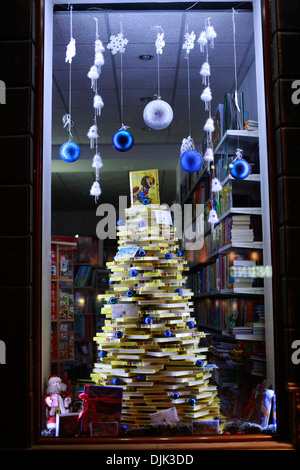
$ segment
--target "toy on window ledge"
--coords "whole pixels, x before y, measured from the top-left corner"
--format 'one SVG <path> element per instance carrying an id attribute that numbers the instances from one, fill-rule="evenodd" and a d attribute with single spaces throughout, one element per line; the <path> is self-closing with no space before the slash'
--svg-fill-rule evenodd
<path id="1" fill-rule="evenodd" d="M 55 375 L 51 375 L 48 380 L 48 384 L 44 401 L 46 406 L 47 412 L 47 428 L 49 433 L 55 433 L 56 421 L 56 415 L 69 413 L 69 408 L 72 402 L 71 393 L 68 392 L 66 384 L 62 383 L 61 378 Z"/>

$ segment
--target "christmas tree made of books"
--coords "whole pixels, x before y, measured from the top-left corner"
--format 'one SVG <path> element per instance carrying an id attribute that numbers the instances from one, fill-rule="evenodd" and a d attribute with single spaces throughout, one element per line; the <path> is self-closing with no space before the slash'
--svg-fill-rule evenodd
<path id="1" fill-rule="evenodd" d="M 101 332 L 96 334 L 95 340 L 98 348 L 99 360 L 94 366 L 91 378 L 98 385 L 123 387 L 123 399 L 121 424 L 130 427 L 172 422 L 191 423 L 198 420 L 213 420 L 220 417 L 219 402 L 216 387 L 210 384 L 210 370 L 206 356 L 207 348 L 199 346 L 200 339 L 206 336 L 197 330 L 192 314 L 193 310 L 192 293 L 186 286 L 186 278 L 184 272 L 186 263 L 180 251 L 168 206 L 160 206 L 159 197 L 158 170 L 130 173 L 131 207 L 126 210 L 126 219 L 118 227 L 118 250 L 113 262 L 106 263 L 110 273 L 110 289 L 102 296 L 105 300 L 101 313 L 106 315 L 105 324 Z"/>

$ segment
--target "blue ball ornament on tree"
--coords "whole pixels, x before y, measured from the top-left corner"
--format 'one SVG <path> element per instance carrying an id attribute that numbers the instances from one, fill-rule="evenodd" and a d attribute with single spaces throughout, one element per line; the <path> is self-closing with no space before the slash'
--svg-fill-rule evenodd
<path id="1" fill-rule="evenodd" d="M 194 398 L 190 398 L 188 401 L 189 405 L 191 406 L 195 406 L 196 404 L 196 399 Z"/>
<path id="2" fill-rule="evenodd" d="M 134 143 L 134 139 L 131 133 L 126 129 L 121 128 L 121 129 L 114 134 L 112 141 L 113 145 L 115 149 L 121 152 L 125 152 L 131 149 Z"/>
<path id="3" fill-rule="evenodd" d="M 138 255 L 141 257 L 144 257 L 146 254 L 145 250 L 142 249 L 138 251 Z"/>
<path id="4" fill-rule="evenodd" d="M 147 205 L 151 203 L 150 202 L 149 198 L 145 198 L 147 197 L 143 198 L 142 203 L 143 205 Z"/>
<path id="5" fill-rule="evenodd" d="M 182 255 L 182 251 L 178 250 L 177 249 L 176 253 L 178 257 L 181 257 Z"/>
<path id="6" fill-rule="evenodd" d="M 116 304 L 117 302 L 117 301 L 116 297 L 111 297 L 109 300 L 110 304 Z"/>
<path id="7" fill-rule="evenodd" d="M 99 357 L 102 358 L 106 357 L 107 355 L 107 351 L 103 350 L 100 350 L 99 353 Z"/>
<path id="8" fill-rule="evenodd" d="M 191 329 L 195 327 L 195 323 L 191 321 L 190 320 L 187 324 L 187 326 Z"/>
<path id="9" fill-rule="evenodd" d="M 180 295 L 182 295 L 183 291 L 181 289 L 177 289 L 174 291 Z"/>
<path id="10" fill-rule="evenodd" d="M 137 270 L 135 269 L 131 269 L 130 272 L 130 276 L 133 277 L 137 276 Z"/>
<path id="11" fill-rule="evenodd" d="M 236 159 L 231 165 L 230 173 L 233 178 L 238 179 L 244 179 L 248 177 L 250 173 L 250 166 L 248 162 L 243 159 Z"/>
<path id="12" fill-rule="evenodd" d="M 145 320 L 145 324 L 149 325 L 153 323 L 153 319 L 150 317 L 146 317 Z"/>
<path id="13" fill-rule="evenodd" d="M 121 331 L 117 331 L 115 334 L 116 338 L 121 339 L 123 337 L 123 333 Z"/>
<path id="14" fill-rule="evenodd" d="M 196 366 L 199 367 L 203 367 L 204 364 L 202 360 L 201 361 L 200 359 L 196 361 Z"/>
<path id="15" fill-rule="evenodd" d="M 174 400 L 179 399 L 180 398 L 180 394 L 178 392 L 174 392 L 171 394 L 171 398 Z"/>
<path id="16" fill-rule="evenodd" d="M 172 259 L 172 253 L 168 252 L 170 253 L 166 253 L 165 255 L 165 259 Z"/>
<path id="17" fill-rule="evenodd" d="M 171 330 L 167 330 L 164 332 L 164 336 L 167 337 L 171 337 L 172 335 L 172 331 Z"/>
<path id="18" fill-rule="evenodd" d="M 131 289 L 129 289 L 126 294 L 127 294 L 128 297 L 133 297 L 134 293 L 135 292 Z"/>
<path id="19" fill-rule="evenodd" d="M 79 159 L 81 151 L 80 152 L 80 147 L 75 143 L 71 141 L 69 141 L 61 145 L 59 152 L 61 159 L 65 161 L 66 162 L 71 163 L 76 161 Z"/>
<path id="20" fill-rule="evenodd" d="M 137 380 L 140 381 L 145 381 L 146 380 L 146 376 L 144 374 L 140 374 L 137 376 Z"/>
<path id="21" fill-rule="evenodd" d="M 113 378 L 113 384 L 115 385 L 119 385 L 120 383 L 120 379 L 118 377 L 114 377 L 116 378 Z"/>
<path id="22" fill-rule="evenodd" d="M 200 153 L 195 150 L 187 150 L 181 155 L 180 160 L 180 164 L 183 170 L 187 172 L 192 173 L 197 171 L 201 168 L 202 164 L 202 157 Z"/>

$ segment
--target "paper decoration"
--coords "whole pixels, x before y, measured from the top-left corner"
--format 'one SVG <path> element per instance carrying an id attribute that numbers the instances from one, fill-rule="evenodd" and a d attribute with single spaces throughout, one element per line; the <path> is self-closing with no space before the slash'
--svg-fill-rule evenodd
<path id="1" fill-rule="evenodd" d="M 112 54 L 114 55 L 119 52 L 124 53 L 125 51 L 125 47 L 128 43 L 128 39 L 125 38 L 122 31 L 121 31 L 116 35 L 114 35 L 110 36 L 110 41 L 107 45 L 107 48 L 110 49 Z"/>
<path id="2" fill-rule="evenodd" d="M 168 233 L 163 232 L 166 226 L 159 223 L 169 218 L 170 211 L 167 206 L 152 203 L 148 205 L 134 204 L 124 211 L 126 219 L 117 228 L 117 256 L 107 264 L 110 274 L 109 290 L 99 296 L 104 302 L 100 313 L 106 317 L 102 330 L 97 333 L 95 339 L 99 353 L 99 361 L 95 363 L 90 379 L 101 386 L 108 386 L 117 380 L 117 386 L 123 389 L 121 425 L 124 431 L 131 427 L 146 425 L 157 425 L 206 419 L 216 419 L 220 417 L 217 387 L 209 383 L 210 371 L 206 371 L 208 347 L 199 347 L 200 339 L 205 336 L 196 326 L 192 299 L 193 293 L 186 285 L 186 261 L 179 250 L 175 229 L 172 225 L 168 226 Z M 130 174 L 130 183 L 140 180 L 142 173 L 151 179 L 156 170 L 146 170 L 135 175 Z M 191 397 L 196 399 L 196 405 L 190 402 Z M 146 220 L 146 225 L 138 223 Z"/>

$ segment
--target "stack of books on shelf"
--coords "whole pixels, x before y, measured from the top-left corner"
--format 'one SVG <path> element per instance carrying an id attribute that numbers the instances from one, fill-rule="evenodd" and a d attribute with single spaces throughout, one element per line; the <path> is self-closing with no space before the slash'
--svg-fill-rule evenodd
<path id="1" fill-rule="evenodd" d="M 231 225 L 229 235 L 227 241 L 233 243 L 237 243 L 242 242 L 240 243 L 254 242 L 254 233 L 252 228 L 249 227 L 251 222 L 249 213 L 242 215 L 231 215 Z"/>
<path id="2" fill-rule="evenodd" d="M 258 122 L 254 120 L 246 120 L 244 124 L 244 130 L 251 131 L 257 131 L 258 129 Z"/>
<path id="3" fill-rule="evenodd" d="M 85 266 L 79 266 L 75 279 L 74 283 L 74 287 L 84 287 L 88 286 L 88 283 L 91 275 L 92 267 L 93 266 L 87 265 Z"/>

